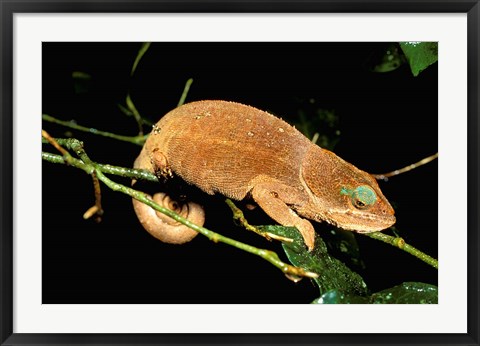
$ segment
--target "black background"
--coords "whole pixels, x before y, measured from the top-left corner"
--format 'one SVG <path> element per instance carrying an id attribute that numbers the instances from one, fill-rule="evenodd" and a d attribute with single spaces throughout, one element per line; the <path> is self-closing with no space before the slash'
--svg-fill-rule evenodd
<path id="1" fill-rule="evenodd" d="M 245 103 L 278 115 L 292 121 L 300 108 L 317 107 L 334 110 L 340 118 L 341 140 L 334 150 L 340 157 L 371 173 L 383 173 L 411 164 L 437 151 L 437 64 L 432 66 L 414 78 L 406 65 L 390 73 L 372 73 L 367 67 L 372 54 L 386 47 L 380 43 L 154 43 L 140 63 L 134 76 L 130 77 L 131 66 L 140 47 L 140 43 L 43 43 L 43 112 L 64 120 L 74 119 L 80 124 L 120 134 L 136 135 L 137 124 L 118 110 L 117 103 L 123 103 L 128 91 L 142 115 L 155 121 L 176 106 L 187 78 L 195 79 L 186 101 L 209 99 L 223 99 Z M 164 244 L 151 237 L 138 223 L 128 197 L 102 186 L 102 200 L 105 213 L 102 223 L 82 219 L 82 213 L 94 203 L 91 178 L 81 170 L 44 162 L 43 167 L 42 303 L 308 303 L 319 296 L 317 287 L 307 279 L 296 284 L 286 279 L 281 272 L 263 259 L 223 244 L 215 244 L 200 235 L 189 244 L 178 246 Z M 437 218 L 438 214 L 437 165 L 436 161 L 413 171 L 380 183 L 382 190 L 396 209 L 397 227 L 406 241 L 433 256 L 437 256 Z M 373 292 L 408 281 L 416 281 L 437 284 L 437 271 L 410 255 L 368 237 L 356 236 L 366 268 L 355 268 Z M 140 150 L 138 146 L 71 130 L 74 137 L 84 141 L 86 150 L 94 161 L 130 167 Z M 209 198 L 206 202 L 207 220 L 206 227 L 225 235 L 257 246 L 273 249 L 285 260 L 280 244 L 268 242 L 233 225 L 230 211 L 220 198 Z M 72 71 L 83 71 L 93 76 L 86 93 L 75 93 Z M 272 222 L 258 210 L 245 214 L 252 223 L 267 224 Z M 44 122 L 44 129 L 57 137 L 65 137 L 66 128 Z M 323 224 L 314 224 L 320 234 L 330 229 Z M 113 179 L 128 184 L 123 178 Z"/>

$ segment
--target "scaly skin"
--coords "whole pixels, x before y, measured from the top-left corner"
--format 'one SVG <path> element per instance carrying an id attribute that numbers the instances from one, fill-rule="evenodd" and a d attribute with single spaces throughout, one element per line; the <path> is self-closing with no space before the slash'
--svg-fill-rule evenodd
<path id="1" fill-rule="evenodd" d="M 338 157 L 333 153 L 313 144 L 297 130 L 282 120 L 268 113 L 246 105 L 223 101 L 200 101 L 184 105 L 169 112 L 155 126 L 133 166 L 153 171 L 159 176 L 168 177 L 174 174 L 209 194 L 221 194 L 235 200 L 251 198 L 273 219 L 284 226 L 295 226 L 301 233 L 309 250 L 314 248 L 314 229 L 309 219 L 320 222 L 325 221 L 344 229 L 360 232 L 370 232 L 379 231 L 389 227 L 395 223 L 394 211 L 372 176 Z M 157 236 L 169 233 L 168 229 L 147 217 L 148 206 L 134 201 L 135 210 L 145 228 L 156 237 L 164 241 L 179 243 L 191 240 L 191 236 L 181 237 L 176 230 L 173 235 Z M 192 204 L 190 208 L 196 223 L 203 225 L 203 210 L 200 206 Z"/>

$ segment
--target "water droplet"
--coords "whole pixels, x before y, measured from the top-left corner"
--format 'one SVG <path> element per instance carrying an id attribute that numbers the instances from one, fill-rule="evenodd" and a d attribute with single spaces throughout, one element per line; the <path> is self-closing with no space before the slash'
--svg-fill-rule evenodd
<path id="1" fill-rule="evenodd" d="M 253 137 L 254 135 L 254 133 L 250 131 L 246 134 L 250 137 Z"/>
<path id="2" fill-rule="evenodd" d="M 248 118 L 246 118 L 246 122 L 251 122 L 252 120 Z"/>
<path id="3" fill-rule="evenodd" d="M 284 129 L 280 127 L 281 128 L 278 128 L 279 133 L 280 132 L 284 132 Z"/>
<path id="4" fill-rule="evenodd" d="M 153 134 L 159 134 L 161 129 L 160 127 L 155 124 L 152 126 L 152 130 Z"/>
<path id="5" fill-rule="evenodd" d="M 201 114 L 197 114 L 195 117 L 196 121 L 197 120 L 203 117 L 207 116 L 211 116 L 211 113 L 208 111 L 202 113 Z"/>
<path id="6" fill-rule="evenodd" d="M 410 42 L 405 42 L 406 45 L 410 45 L 414 47 L 416 47 L 419 43 L 420 45 L 421 41 L 412 41 Z"/>
<path id="7" fill-rule="evenodd" d="M 289 279 L 295 283 L 296 283 L 302 280 L 302 277 L 298 276 L 294 274 L 292 274 L 286 273 L 285 276 Z"/>

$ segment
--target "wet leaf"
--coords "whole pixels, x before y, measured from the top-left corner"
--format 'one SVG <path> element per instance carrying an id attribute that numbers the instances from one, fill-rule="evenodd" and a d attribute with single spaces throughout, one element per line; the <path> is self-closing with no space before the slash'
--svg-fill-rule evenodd
<path id="1" fill-rule="evenodd" d="M 312 302 L 312 304 L 370 304 L 370 297 L 363 297 L 355 295 L 348 295 L 339 290 L 330 290 Z"/>
<path id="2" fill-rule="evenodd" d="M 402 284 L 379 292 L 372 295 L 371 298 L 372 303 L 381 304 L 438 304 L 438 287 L 433 285 L 417 282 L 406 282 Z"/>
<path id="3" fill-rule="evenodd" d="M 312 302 L 314 304 L 438 304 L 438 289 L 436 286 L 428 284 L 416 282 L 406 282 L 402 284 L 373 294 L 369 297 L 360 296 L 346 293 L 338 289 L 330 290 Z"/>
<path id="4" fill-rule="evenodd" d="M 315 248 L 309 253 L 304 245 L 302 235 L 294 227 L 272 226 L 262 226 L 260 230 L 270 232 L 285 237 L 293 239 L 293 243 L 283 243 L 282 245 L 291 263 L 306 270 L 319 274 L 319 277 L 314 279 L 320 290 L 320 294 L 324 293 L 333 289 L 337 289 L 349 294 L 361 296 L 366 296 L 368 292 L 366 284 L 360 276 L 348 268 L 345 264 L 328 254 L 327 247 L 320 236 L 316 235 L 315 242 Z"/>
<path id="5" fill-rule="evenodd" d="M 400 45 L 409 63 L 412 72 L 414 76 L 418 76 L 419 73 L 434 63 L 438 60 L 438 42 L 401 42 Z"/>

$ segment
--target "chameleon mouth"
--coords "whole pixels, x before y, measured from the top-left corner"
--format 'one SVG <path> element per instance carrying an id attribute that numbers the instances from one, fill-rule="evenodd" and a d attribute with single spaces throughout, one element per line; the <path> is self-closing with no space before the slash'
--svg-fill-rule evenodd
<path id="1" fill-rule="evenodd" d="M 330 222 L 340 228 L 347 230 L 354 231 L 358 233 L 368 233 L 381 231 L 385 229 L 390 227 L 395 224 L 396 220 L 395 216 L 393 214 L 385 214 L 381 215 L 375 214 L 356 214 L 350 211 L 336 211 L 331 214 L 336 216 L 330 219 L 334 219 L 337 222 Z"/>
<path id="2" fill-rule="evenodd" d="M 396 220 L 395 216 L 391 215 L 388 216 L 381 219 L 376 218 L 372 220 L 371 218 L 367 219 L 372 223 L 355 227 L 353 230 L 359 233 L 368 233 L 381 231 L 386 229 L 390 227 L 395 224 Z"/>

